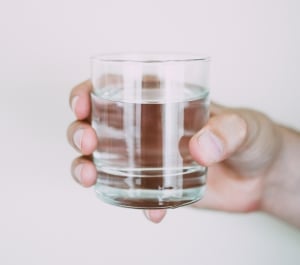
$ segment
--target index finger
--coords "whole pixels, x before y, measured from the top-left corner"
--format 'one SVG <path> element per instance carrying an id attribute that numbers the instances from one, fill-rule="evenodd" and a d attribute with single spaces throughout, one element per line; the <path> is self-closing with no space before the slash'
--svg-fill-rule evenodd
<path id="1" fill-rule="evenodd" d="M 70 106 L 74 113 L 77 119 L 82 120 L 86 119 L 89 117 L 91 109 L 91 105 L 90 94 L 92 90 L 92 84 L 90 80 L 86 80 L 73 88 L 70 94 L 69 102 Z"/>

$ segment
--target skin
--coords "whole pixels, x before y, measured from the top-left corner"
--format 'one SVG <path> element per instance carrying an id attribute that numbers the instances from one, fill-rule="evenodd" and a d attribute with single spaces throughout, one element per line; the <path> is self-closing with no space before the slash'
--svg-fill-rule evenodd
<path id="1" fill-rule="evenodd" d="M 300 153 L 300 136 L 298 132 L 275 123 L 262 113 L 252 110 L 227 108 L 213 103 L 210 110 L 211 116 L 206 125 L 190 140 L 189 145 L 190 152 L 194 160 L 201 164 L 209 167 L 207 182 L 207 192 L 202 200 L 194 204 L 195 207 L 232 212 L 243 212 L 264 211 L 300 228 L 300 175 L 299 171 Z M 72 177 L 84 187 L 91 187 L 96 181 L 96 169 L 91 160 L 91 155 L 97 145 L 96 135 L 90 124 L 90 113 L 91 109 L 90 96 L 92 86 L 90 81 L 86 81 L 73 88 L 70 95 L 70 105 L 76 117 L 75 121 L 69 126 L 67 134 L 69 143 L 83 155 L 74 160 L 71 167 Z M 159 223 L 166 214 L 166 210 L 145 210 L 145 216 L 154 223 Z"/>

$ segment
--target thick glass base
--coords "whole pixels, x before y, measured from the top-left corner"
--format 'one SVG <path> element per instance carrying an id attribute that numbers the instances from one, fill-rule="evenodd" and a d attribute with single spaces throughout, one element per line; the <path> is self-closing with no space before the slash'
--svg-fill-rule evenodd
<path id="1" fill-rule="evenodd" d="M 175 208 L 193 203 L 199 200 L 203 197 L 205 190 L 205 185 L 200 187 L 180 190 L 130 190 L 107 187 L 99 185 L 96 185 L 96 194 L 98 198 L 107 203 L 118 206 L 131 208 L 142 209 L 154 209 Z"/>
<path id="2" fill-rule="evenodd" d="M 99 170 L 97 182 L 95 186 L 95 191 L 98 198 L 110 204 L 125 207 L 141 209 L 152 209 L 175 208 L 196 202 L 202 198 L 204 194 L 206 185 L 206 168 L 200 166 L 192 168 L 168 171 L 168 175 L 163 174 L 167 171 L 161 169 L 149 170 L 137 170 L 136 168 L 134 173 L 122 170 L 117 172 L 114 170 Z M 135 174 L 139 171 L 140 174 Z"/>

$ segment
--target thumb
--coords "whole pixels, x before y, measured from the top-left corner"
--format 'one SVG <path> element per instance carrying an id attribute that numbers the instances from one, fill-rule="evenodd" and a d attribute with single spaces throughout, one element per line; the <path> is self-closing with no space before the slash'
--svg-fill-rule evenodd
<path id="1" fill-rule="evenodd" d="M 245 120 L 239 115 L 235 113 L 226 113 L 226 112 L 212 117 L 204 127 L 195 135 L 191 139 L 189 145 L 190 152 L 194 160 L 200 164 L 205 166 L 209 166 L 222 161 L 229 157 L 234 153 L 237 152 L 246 140 L 247 130 L 247 124 Z"/>

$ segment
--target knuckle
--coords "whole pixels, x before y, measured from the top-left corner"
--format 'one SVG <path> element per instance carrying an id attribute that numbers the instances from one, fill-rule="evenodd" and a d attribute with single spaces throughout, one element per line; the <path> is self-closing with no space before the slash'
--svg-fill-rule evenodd
<path id="1" fill-rule="evenodd" d="M 248 128 L 246 120 L 245 120 L 241 114 L 235 112 L 231 112 L 226 114 L 225 113 L 225 118 L 228 125 L 229 126 L 233 129 L 235 133 L 235 137 L 237 137 L 237 139 L 241 141 L 246 138 Z"/>

